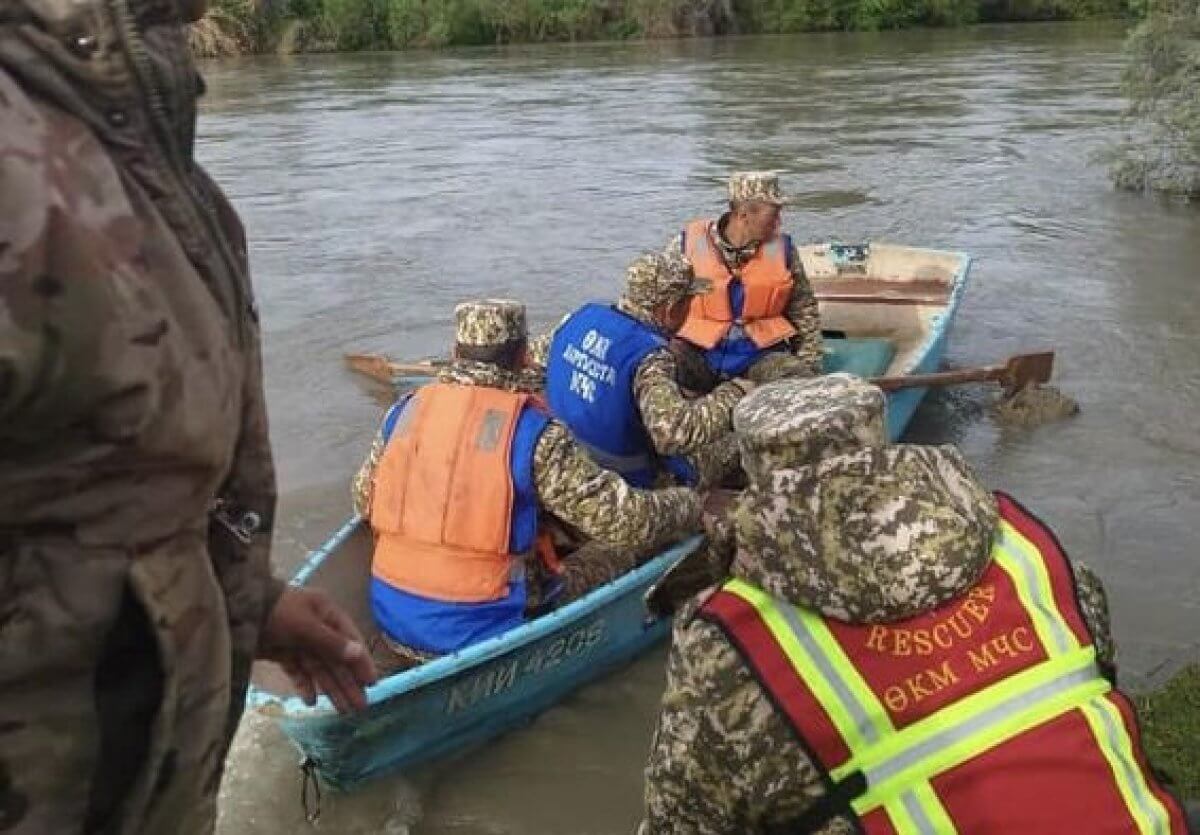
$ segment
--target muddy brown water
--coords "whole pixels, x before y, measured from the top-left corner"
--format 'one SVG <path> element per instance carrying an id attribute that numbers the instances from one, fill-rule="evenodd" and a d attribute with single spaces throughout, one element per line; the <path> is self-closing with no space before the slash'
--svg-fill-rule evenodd
<path id="1" fill-rule="evenodd" d="M 1200 513 L 1200 210 L 1113 192 L 1090 156 L 1118 136 L 1121 29 L 1113 26 L 1040 25 L 943 31 L 490 49 L 434 53 L 251 59 L 209 64 L 198 154 L 231 193 L 247 222 L 265 332 L 268 394 L 283 497 L 275 563 L 286 574 L 349 512 L 348 483 L 381 414 L 369 391 L 340 367 L 343 352 L 372 350 L 412 357 L 439 353 L 449 338 L 452 303 L 471 296 L 508 295 L 526 299 L 534 326 L 546 326 L 574 304 L 613 293 L 622 266 L 639 250 L 657 247 L 692 214 L 719 210 L 721 176 L 732 167 L 783 168 L 797 201 L 785 219 L 800 240 L 875 238 L 969 251 L 977 259 L 948 357 L 956 365 L 990 362 L 1019 351 L 1058 349 L 1057 385 L 1081 403 L 1079 416 L 1031 431 L 996 424 L 984 392 L 961 390 L 930 398 L 911 427 L 910 440 L 960 443 L 989 484 L 1010 491 L 1052 523 L 1071 554 L 1092 564 L 1107 581 L 1125 683 L 1143 688 L 1200 654 L 1200 581 L 1194 525 Z M 662 683 L 661 649 L 479 752 L 327 800 L 319 830 L 338 833 L 630 833 L 640 815 L 641 771 Z M 303 832 L 295 754 L 270 724 L 252 716 L 242 727 L 225 785 L 222 834 Z"/>

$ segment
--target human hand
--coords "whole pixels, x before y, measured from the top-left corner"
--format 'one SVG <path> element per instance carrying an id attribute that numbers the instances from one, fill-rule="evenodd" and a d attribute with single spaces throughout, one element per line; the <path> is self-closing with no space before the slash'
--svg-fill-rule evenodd
<path id="1" fill-rule="evenodd" d="M 683 389 L 701 396 L 710 392 L 720 383 L 720 378 L 711 368 L 698 348 L 679 337 L 673 337 L 668 344 L 668 349 L 675 358 L 677 367 L 677 380 Z"/>
<path id="2" fill-rule="evenodd" d="M 327 695 L 341 714 L 365 709 L 367 702 L 364 688 L 377 680 L 378 675 L 363 638 L 351 619 L 322 591 L 288 586 L 269 615 L 260 640 L 258 657 L 278 662 L 294 683 L 306 705 L 314 705 L 319 692 Z"/>

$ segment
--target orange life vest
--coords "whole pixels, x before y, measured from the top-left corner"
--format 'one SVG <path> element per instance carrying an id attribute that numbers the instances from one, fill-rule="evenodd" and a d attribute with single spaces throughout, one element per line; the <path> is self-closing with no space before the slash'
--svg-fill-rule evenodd
<path id="1" fill-rule="evenodd" d="M 714 287 L 707 293 L 693 298 L 686 321 L 677 335 L 705 349 L 714 349 L 738 324 L 758 348 L 765 349 L 794 336 L 797 331 L 784 315 L 791 297 L 793 281 L 788 265 L 788 239 L 781 235 L 762 244 L 751 259 L 733 272 L 710 237 L 712 222 L 700 218 L 689 223 L 684 230 L 684 254 L 692 263 L 696 276 L 711 281 Z M 744 302 L 740 317 L 735 317 L 730 300 L 730 283 L 736 277 L 744 286 Z"/>
<path id="2" fill-rule="evenodd" d="M 439 601 L 480 602 L 504 598 L 514 564 L 508 551 L 514 498 L 510 456 L 516 424 L 529 395 L 483 387 L 435 383 L 419 388 L 398 420 L 376 472 L 370 519 L 377 538 L 371 572 L 390 586 Z"/>
<path id="3" fill-rule="evenodd" d="M 1186 833 L 1180 805 L 1161 788 L 1146 763 L 1131 705 L 1097 665 L 1094 643 L 1078 603 L 1071 568 L 1052 533 L 1008 496 L 997 495 L 1002 521 L 992 546 L 992 562 L 980 581 L 968 592 L 933 611 L 896 623 L 852 626 L 785 603 L 740 580 L 731 581 L 706 603 L 699 616 L 722 627 L 827 778 L 825 797 L 786 829 L 809 833 L 839 814 L 856 818 L 866 835 L 901 833 L 1092 833 L 1172 835 Z"/>

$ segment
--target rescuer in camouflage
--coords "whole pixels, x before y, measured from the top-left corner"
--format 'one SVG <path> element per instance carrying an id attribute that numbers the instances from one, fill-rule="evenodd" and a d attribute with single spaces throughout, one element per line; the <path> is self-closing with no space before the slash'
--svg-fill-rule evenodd
<path id="1" fill-rule="evenodd" d="M 671 340 L 671 347 L 653 351 L 641 361 L 634 378 L 633 393 L 644 425 L 658 455 L 684 455 L 696 469 L 701 488 L 717 484 L 738 472 L 737 449 L 731 433 L 732 408 L 754 385 L 747 380 L 737 379 L 721 383 L 704 396 L 689 396 L 680 385 L 675 346 L 679 340 Z M 615 308 L 669 336 L 681 324 L 684 305 L 692 295 L 708 291 L 709 283 L 696 279 L 688 263 L 678 251 L 643 254 L 627 268 L 624 286 Z M 529 348 L 528 366 L 544 373 L 555 329 L 534 339 Z"/>
<path id="2" fill-rule="evenodd" d="M 371 664 L 350 621 L 321 596 L 271 579 L 269 557 L 276 491 L 262 387 L 258 326 L 242 228 L 235 211 L 191 156 L 198 80 L 178 4 L 165 0 L 6 0 L 0 4 L 0 460 L 0 812 L 0 831 L 20 833 L 210 833 L 223 766 L 256 654 L 285 663 L 307 697 L 336 677 L 345 684 L 330 693 L 341 708 L 364 702 L 360 686 L 373 677 Z"/>
<path id="3" fill-rule="evenodd" d="M 960 454 L 950 446 L 886 445 L 883 393 L 858 378 L 842 374 L 808 380 L 786 380 L 762 386 L 740 404 L 733 418 L 751 485 L 721 521 L 708 527 L 709 543 L 686 564 L 677 567 L 648 598 L 652 610 L 677 611 L 665 693 L 646 772 L 646 815 L 641 834 L 688 832 L 709 835 L 765 831 L 802 815 L 824 792 L 822 779 L 787 719 L 777 711 L 739 653 L 719 627 L 694 615 L 726 576 L 738 577 L 784 601 L 853 623 L 893 622 L 934 608 L 971 589 L 987 566 L 997 515 L 994 499 L 977 481 Z M 1105 594 L 1096 576 L 1077 562 L 1074 566 L 1081 607 L 1093 636 L 1100 665 L 1111 669 L 1115 661 Z M 834 819 L 820 833 L 856 832 L 847 820 Z"/>
<path id="4" fill-rule="evenodd" d="M 788 351 L 769 351 L 746 370 L 745 376 L 756 384 L 789 377 L 809 377 L 821 374 L 824 354 L 818 305 L 802 266 L 799 250 L 794 248 L 790 259 L 794 289 L 784 315 L 797 332 L 788 342 Z M 710 237 L 729 268 L 737 268 L 751 259 L 759 249 L 762 241 L 751 241 L 743 246 L 735 246 L 726 235 L 730 217 L 745 204 L 764 203 L 782 208 L 788 202 L 781 188 L 778 173 L 770 171 L 749 171 L 731 173 L 728 183 L 729 210 L 710 224 Z M 696 371 L 681 378 L 685 385 L 700 391 L 706 391 L 719 379 L 704 360 L 701 349 L 682 341 L 676 348 L 677 353 L 692 355 L 685 367 Z M 684 244 L 682 231 L 671 239 L 664 250 L 668 254 L 681 252 Z"/>
<path id="5" fill-rule="evenodd" d="M 573 600 L 595 587 L 616 578 L 670 542 L 700 530 L 701 503 L 698 495 L 689 488 L 675 487 L 658 490 L 641 490 L 628 486 L 618 474 L 599 468 L 562 425 L 551 419 L 534 449 L 533 479 L 541 511 L 541 524 L 548 526 L 559 550 L 576 549 L 563 558 L 563 603 Z M 516 301 L 485 300 L 460 304 L 456 308 L 456 341 L 452 363 L 438 370 L 439 382 L 490 387 L 516 391 L 526 390 L 526 382 L 520 373 L 526 350 L 525 307 Z M 386 445 L 381 431 L 375 438 L 369 456 L 354 480 L 353 497 L 356 511 L 365 518 L 369 516 L 375 472 Z M 531 583 L 531 604 L 540 603 L 535 582 Z M 529 560 L 526 565 L 535 566 L 539 561 Z"/>

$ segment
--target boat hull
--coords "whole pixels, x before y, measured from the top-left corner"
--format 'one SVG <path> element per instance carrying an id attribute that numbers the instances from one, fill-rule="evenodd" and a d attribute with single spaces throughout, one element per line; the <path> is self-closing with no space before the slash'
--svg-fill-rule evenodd
<path id="1" fill-rule="evenodd" d="M 695 539 L 662 554 L 598 592 L 501 636 L 386 679 L 369 691 L 370 705 L 365 712 L 352 716 L 337 715 L 324 699 L 312 709 L 292 697 L 282 699 L 254 688 L 250 699 L 252 707 L 276 718 L 285 733 L 314 764 L 325 783 L 346 790 L 383 773 L 404 769 L 478 744 L 525 723 L 575 689 L 631 661 L 667 635 L 670 618 L 648 619 L 643 603 L 644 592 L 679 557 L 699 541 Z"/>

